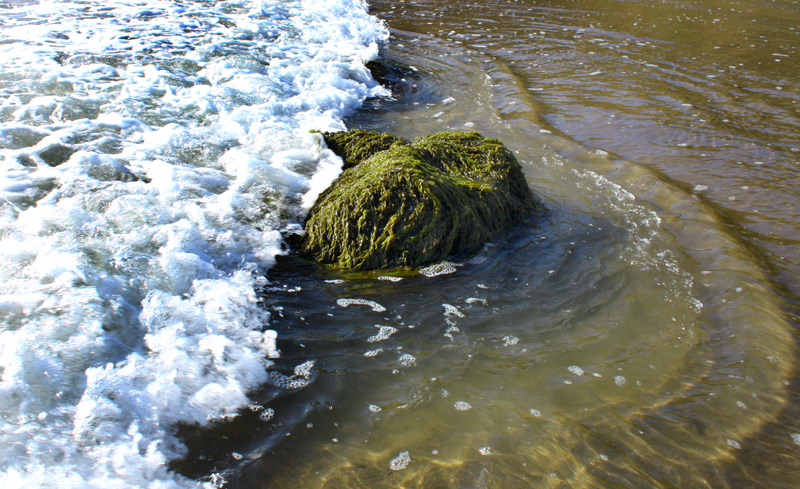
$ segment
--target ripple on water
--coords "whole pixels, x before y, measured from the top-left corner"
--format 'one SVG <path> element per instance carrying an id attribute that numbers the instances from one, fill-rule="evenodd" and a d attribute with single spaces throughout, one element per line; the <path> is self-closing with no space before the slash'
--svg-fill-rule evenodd
<path id="1" fill-rule="evenodd" d="M 369 114 L 370 127 L 404 130 L 404 117 L 415 114 L 410 133 L 427 130 L 427 117 L 443 111 L 438 122 L 458 124 L 468 106 L 469 118 L 516 150 L 533 186 L 550 206 L 551 214 L 533 229 L 521 229 L 475 259 L 451 268 L 453 273 L 408 278 L 390 288 L 355 281 L 339 284 L 348 293 L 379 302 L 398 323 L 416 325 L 391 339 L 394 350 L 415 352 L 416 368 L 397 371 L 394 356 L 364 358 L 367 344 L 363 333 L 345 340 L 357 361 L 336 348 L 317 350 L 317 355 L 366 395 L 348 389 L 337 402 L 337 451 L 312 438 L 296 446 L 300 466 L 289 468 L 265 460 L 263 470 L 271 471 L 276 481 L 298 481 L 309 487 L 427 487 L 439 483 L 544 486 L 594 487 L 594 474 L 630 487 L 650 487 L 662 479 L 689 488 L 698 480 L 712 480 L 726 486 L 707 465 L 722 451 L 737 451 L 781 402 L 785 378 L 792 367 L 786 324 L 761 273 L 719 223 L 689 195 L 662 182 L 641 167 L 605 154 L 569 147 L 575 158 L 560 156 L 523 131 L 505 126 L 491 109 L 496 92 L 514 93 L 515 87 L 486 59 L 492 88 L 468 56 L 450 56 L 452 47 L 414 38 L 396 49 L 430 78 L 422 79 L 418 106 Z M 400 479 L 384 477 L 370 467 L 387 464 L 398 451 L 417 454 Z M 337 324 L 371 325 L 350 312 L 336 317 Z M 384 406 L 381 416 L 362 420 L 364 403 Z M 492 471 L 481 472 L 483 448 L 491 451 Z M 616 458 L 608 448 L 609 438 L 629 456 Z M 465 103 L 436 106 L 448 96 Z M 360 415 L 347 416 L 348 406 Z M 480 410 L 462 399 L 480 403 Z M 786 436 L 800 445 L 800 436 Z"/>

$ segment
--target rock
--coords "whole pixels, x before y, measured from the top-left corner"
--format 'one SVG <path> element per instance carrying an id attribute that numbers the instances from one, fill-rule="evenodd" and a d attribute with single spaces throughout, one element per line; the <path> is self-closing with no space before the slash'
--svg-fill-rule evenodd
<path id="1" fill-rule="evenodd" d="M 383 58 L 365 63 L 366 67 L 370 72 L 374 80 L 389 90 L 394 98 L 401 98 L 410 93 L 415 93 L 417 77 L 416 72 L 410 68 L 394 61 Z"/>
<path id="2" fill-rule="evenodd" d="M 322 134 L 330 148 L 345 160 L 346 168 L 337 180 L 320 196 L 307 217 L 299 253 L 304 257 L 339 269 L 362 270 L 403 267 L 418 267 L 439 261 L 451 255 L 462 256 L 477 253 L 484 244 L 540 211 L 542 207 L 531 193 L 518 162 L 511 152 L 497 139 L 485 138 L 474 132 L 444 132 L 416 139 L 409 143 L 390 134 L 379 134 L 373 131 L 350 131 Z"/>
<path id="3" fill-rule="evenodd" d="M 378 133 L 374 131 L 360 130 L 352 130 L 348 131 L 331 132 L 323 134 L 327 147 L 343 159 L 343 171 L 358 164 L 376 153 L 388 149 L 395 143 L 403 143 L 403 139 L 388 133 Z"/>
<path id="4" fill-rule="evenodd" d="M 60 165 L 69 160 L 71 155 L 78 151 L 77 149 L 67 146 L 59 144 L 55 144 L 43 150 L 38 153 L 41 159 L 50 166 L 54 167 Z"/>

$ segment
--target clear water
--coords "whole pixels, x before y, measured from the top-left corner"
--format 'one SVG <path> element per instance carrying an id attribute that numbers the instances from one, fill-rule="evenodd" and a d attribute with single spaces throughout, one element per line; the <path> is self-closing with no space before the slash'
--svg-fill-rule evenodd
<path id="1" fill-rule="evenodd" d="M 371 80 L 361 63 L 376 56 L 387 32 L 359 1 L 329 2 L 4 3 L 0 70 L 3 170 L 1 387 L 0 465 L 11 487 L 167 487 L 173 486 L 282 487 L 792 487 L 800 430 L 792 421 L 796 346 L 786 299 L 792 301 L 792 253 L 787 240 L 760 251 L 750 232 L 763 226 L 779 234 L 794 226 L 791 174 L 757 213 L 737 214 L 744 189 L 725 195 L 726 185 L 782 166 L 793 145 L 773 146 L 761 132 L 794 128 L 791 104 L 745 106 L 772 123 L 736 129 L 700 113 L 721 108 L 698 101 L 727 95 L 730 85 L 709 88 L 665 113 L 663 92 L 681 85 L 697 66 L 724 62 L 713 48 L 687 57 L 683 34 L 649 28 L 687 5 L 631 10 L 637 4 L 498 2 L 371 2 L 393 32 L 380 55 L 409 69 L 401 96 L 391 97 Z M 516 153 L 534 190 L 550 208 L 545 218 L 501 237 L 468 262 L 444 262 L 419 272 L 332 275 L 282 253 L 281 232 L 295 228 L 313 199 L 338 173 L 338 161 L 309 130 L 346 127 L 386 129 L 408 138 L 445 129 L 466 129 L 501 138 Z M 619 69 L 636 56 L 672 67 L 658 74 Z M 750 164 L 737 164 L 731 154 L 773 151 Z M 766 84 L 794 75 L 753 69 Z M 727 145 L 701 145 L 696 134 L 727 139 Z M 748 181 L 746 186 L 762 197 L 773 187 Z M 790 41 L 767 50 L 789 55 Z M 791 97 L 791 83 L 782 83 L 781 96 Z"/>
<path id="2" fill-rule="evenodd" d="M 397 31 L 383 56 L 412 66 L 405 96 L 396 101 L 376 100 L 349 121 L 355 125 L 393 130 L 409 138 L 441 128 L 476 128 L 503 139 L 519 156 L 532 187 L 550 207 L 548 218 L 486 249 L 476 259 L 449 267 L 451 274 L 406 276 L 394 283 L 377 277 L 315 277 L 312 283 L 292 272 L 274 273 L 294 289 L 272 297 L 271 305 L 284 313 L 273 323 L 298 361 L 315 357 L 319 377 L 301 394 L 290 394 L 280 402 L 289 423 L 277 431 L 284 440 L 255 448 L 259 458 L 231 479 L 233 487 L 736 487 L 741 482 L 728 472 L 741 451 L 786 404 L 794 365 L 790 328 L 769 283 L 750 256 L 703 203 L 636 164 L 540 131 L 533 109 L 521 105 L 508 118 L 502 110 L 519 89 L 505 67 L 483 56 L 416 33 Z M 337 303 L 345 297 L 380 303 L 379 311 L 364 305 L 356 316 Z M 303 421 L 290 422 L 288 412 L 310 411 Z M 376 343 L 383 325 L 398 330 Z M 791 427 L 782 426 L 786 446 L 793 444 Z"/>

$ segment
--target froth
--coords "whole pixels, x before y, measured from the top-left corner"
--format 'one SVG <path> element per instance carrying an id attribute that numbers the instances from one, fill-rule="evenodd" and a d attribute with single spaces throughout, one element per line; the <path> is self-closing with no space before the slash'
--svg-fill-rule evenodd
<path id="1" fill-rule="evenodd" d="M 370 96 L 382 93 L 362 64 L 375 56 L 386 31 L 359 0 L 316 2 L 255 0 L 230 4 L 114 0 L 100 3 L 47 2 L 17 6 L 0 31 L 0 245 L 0 475 L 8 487 L 186 487 L 200 484 L 169 472 L 165 463 L 186 451 L 172 433 L 176 422 L 203 425 L 234 416 L 248 404 L 247 392 L 272 379 L 269 367 L 278 355 L 275 332 L 264 330 L 269 318 L 258 305 L 256 291 L 281 248 L 280 228 L 292 225 L 339 171 L 339 161 L 310 130 L 344 129 L 342 118 Z M 295 380 L 308 382 L 313 363 L 301 365 Z"/>

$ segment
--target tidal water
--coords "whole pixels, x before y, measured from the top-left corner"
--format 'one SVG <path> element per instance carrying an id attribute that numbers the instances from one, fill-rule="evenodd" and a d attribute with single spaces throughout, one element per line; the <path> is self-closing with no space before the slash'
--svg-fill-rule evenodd
<path id="1" fill-rule="evenodd" d="M 800 7 L 790 2 L 690 2 L 376 1 L 254 1 L 204 2 L 117 0 L 112 2 L 0 1 L 0 156 L 2 164 L 0 247 L 0 474 L 10 487 L 456 488 L 686 488 L 795 487 L 800 473 L 797 319 L 800 261 L 798 62 Z M 443 130 L 468 130 L 503 139 L 521 163 L 531 187 L 547 206 L 547 215 L 489 243 L 475 258 L 440 262 L 422 270 L 335 274 L 292 257 L 281 236 L 297 229 L 314 198 L 338 173 L 339 161 L 312 131 L 347 127 L 387 130 L 408 138 Z M 375 84 L 362 64 L 376 58 L 401 71 L 390 91 Z"/>
<path id="2" fill-rule="evenodd" d="M 349 125 L 391 131 L 410 137 L 444 129 L 477 131 L 502 138 L 518 154 L 534 191 L 545 199 L 552 213 L 534 229 L 523 230 L 446 275 L 389 281 L 352 279 L 293 292 L 292 308 L 312 302 L 316 307 L 276 323 L 281 337 L 294 340 L 302 354 L 320 358 L 320 378 L 337 379 L 303 402 L 330 403 L 235 480 L 240 487 L 787 487 L 795 487 L 798 474 L 797 315 L 800 270 L 797 160 L 800 156 L 797 53 L 800 8 L 793 3 L 702 2 L 423 2 L 371 2 L 372 12 L 386 20 L 393 34 L 381 57 L 408 70 L 392 101 L 374 100 L 348 120 Z M 355 321 L 335 301 L 343 296 L 376 300 L 386 311 L 361 306 L 363 318 Z M 389 338 L 374 341 L 384 326 L 391 326 Z"/>
<path id="3" fill-rule="evenodd" d="M 311 131 L 344 129 L 342 119 L 369 98 L 386 92 L 373 81 L 363 62 L 374 57 L 387 32 L 362 1 L 307 2 L 297 1 L 11 1 L 0 2 L 0 397 L 0 482 L 8 488 L 54 487 L 71 488 L 198 487 L 200 483 L 169 470 L 168 463 L 189 453 L 179 434 L 182 425 L 201 430 L 235 417 L 251 403 L 247 393 L 268 383 L 286 384 L 270 370 L 279 354 L 267 311 L 259 305 L 259 292 L 267 283 L 264 275 L 282 249 L 281 232 L 296 226 L 319 192 L 338 174 L 340 162 Z"/>

